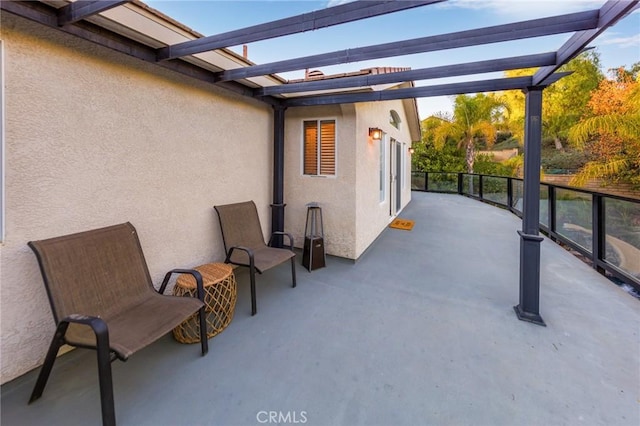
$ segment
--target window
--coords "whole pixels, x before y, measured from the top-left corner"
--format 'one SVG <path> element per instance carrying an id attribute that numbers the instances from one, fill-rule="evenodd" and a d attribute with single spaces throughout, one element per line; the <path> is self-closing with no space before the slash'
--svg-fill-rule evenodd
<path id="1" fill-rule="evenodd" d="M 395 128 L 400 129 L 400 125 L 401 121 L 399 114 L 394 110 L 390 110 L 390 115 L 389 120 L 390 124 L 394 126 Z"/>
<path id="2" fill-rule="evenodd" d="M 304 121 L 304 147 L 303 170 L 303 175 L 328 176 L 335 176 L 336 172 L 336 124 L 335 120 L 316 120 L 312 121 Z"/>
<path id="3" fill-rule="evenodd" d="M 378 141 L 379 145 L 379 161 L 380 165 L 379 186 L 379 201 L 384 203 L 386 196 L 386 163 L 387 165 L 385 151 L 386 153 L 386 138 L 383 133 L 383 137 Z"/>

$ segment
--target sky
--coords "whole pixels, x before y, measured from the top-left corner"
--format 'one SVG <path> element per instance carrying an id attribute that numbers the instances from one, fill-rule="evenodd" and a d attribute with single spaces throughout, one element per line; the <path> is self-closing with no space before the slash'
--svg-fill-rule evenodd
<path id="1" fill-rule="evenodd" d="M 451 0 L 444 2 L 321 29 L 248 44 L 248 58 L 257 64 L 347 49 L 515 22 L 599 8 L 606 0 Z M 292 1 L 270 0 L 233 0 L 163 1 L 147 0 L 146 3 L 205 36 L 221 33 L 342 4 L 346 0 L 298 0 Z M 351 72 L 370 67 L 410 67 L 414 69 L 537 53 L 557 51 L 571 34 L 563 34 L 522 41 L 507 42 L 442 51 L 364 61 L 319 68 L 325 74 Z M 637 9 L 599 36 L 591 45 L 600 56 L 603 71 L 640 62 L 640 9 Z M 418 108 L 421 119 L 438 112 L 451 112 L 453 97 L 418 98 Z M 416 82 L 417 86 L 439 84 L 469 80 L 469 76 Z M 304 70 L 279 74 L 286 79 L 304 78 Z M 476 75 L 472 79 L 500 78 L 502 73 Z M 230 46 L 231 50 L 242 54 L 242 46 Z"/>

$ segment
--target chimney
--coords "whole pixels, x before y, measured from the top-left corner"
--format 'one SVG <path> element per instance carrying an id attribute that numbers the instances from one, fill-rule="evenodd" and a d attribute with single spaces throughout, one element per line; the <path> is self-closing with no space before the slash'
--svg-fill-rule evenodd
<path id="1" fill-rule="evenodd" d="M 243 45 L 243 57 L 244 59 L 248 59 L 248 47 L 245 43 L 245 45 Z"/>

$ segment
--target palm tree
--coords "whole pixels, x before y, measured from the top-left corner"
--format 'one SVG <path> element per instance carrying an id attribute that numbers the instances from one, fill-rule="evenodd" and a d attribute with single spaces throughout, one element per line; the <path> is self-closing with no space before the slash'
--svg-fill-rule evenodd
<path id="1" fill-rule="evenodd" d="M 497 130 L 493 123 L 503 106 L 496 98 L 479 94 L 474 96 L 460 95 L 456 97 L 454 104 L 454 112 L 453 117 L 441 117 L 442 123 L 434 129 L 433 139 L 436 146 L 442 148 L 448 138 L 455 140 L 459 148 L 465 148 L 465 159 L 468 173 L 473 173 L 476 146 L 480 141 L 484 141 L 488 147 L 492 146 L 495 140 Z"/>
<path id="2" fill-rule="evenodd" d="M 601 142 L 619 146 L 615 153 L 586 163 L 570 181 L 570 185 L 581 186 L 586 184 L 589 179 L 601 178 L 613 180 L 631 172 L 630 181 L 636 184 L 640 183 L 640 176 L 637 171 L 640 164 L 640 113 L 633 114 L 611 114 L 593 117 L 583 120 L 570 129 L 569 139 L 582 150 L 593 135 L 598 135 Z"/>

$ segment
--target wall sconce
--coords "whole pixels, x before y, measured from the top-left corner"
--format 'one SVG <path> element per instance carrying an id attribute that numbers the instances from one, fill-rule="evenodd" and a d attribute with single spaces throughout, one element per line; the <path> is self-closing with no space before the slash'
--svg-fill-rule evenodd
<path id="1" fill-rule="evenodd" d="M 369 128 L 369 137 L 370 137 L 374 140 L 381 140 L 382 136 L 382 132 L 381 129 L 377 128 Z"/>
<path id="2" fill-rule="evenodd" d="M 411 155 L 414 154 L 415 150 L 411 145 L 408 149 L 408 153 Z"/>

